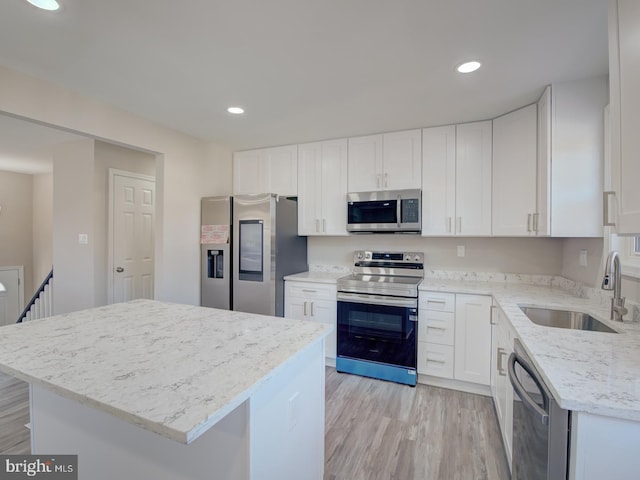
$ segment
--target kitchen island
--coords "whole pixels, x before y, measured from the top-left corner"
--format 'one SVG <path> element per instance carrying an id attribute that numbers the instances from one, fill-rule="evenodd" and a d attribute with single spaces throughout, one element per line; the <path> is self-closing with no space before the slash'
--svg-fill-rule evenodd
<path id="1" fill-rule="evenodd" d="M 332 328 L 325 325 L 266 316 L 145 300 L 137 300 L 0 328 L 0 370 L 30 383 L 32 453 L 78 454 L 79 478 L 230 479 L 322 479 L 324 464 L 324 339 Z"/>

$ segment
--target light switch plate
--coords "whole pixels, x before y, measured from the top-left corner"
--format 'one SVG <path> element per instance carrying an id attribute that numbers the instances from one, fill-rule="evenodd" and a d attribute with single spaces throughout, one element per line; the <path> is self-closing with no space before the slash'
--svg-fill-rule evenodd
<path id="1" fill-rule="evenodd" d="M 586 267 L 588 264 L 587 259 L 588 255 L 588 251 L 583 249 L 584 250 L 580 250 L 579 257 L 579 265 L 583 267 Z"/>
<path id="2" fill-rule="evenodd" d="M 78 243 L 82 245 L 84 245 L 88 244 L 88 234 L 79 234 L 78 237 Z"/>

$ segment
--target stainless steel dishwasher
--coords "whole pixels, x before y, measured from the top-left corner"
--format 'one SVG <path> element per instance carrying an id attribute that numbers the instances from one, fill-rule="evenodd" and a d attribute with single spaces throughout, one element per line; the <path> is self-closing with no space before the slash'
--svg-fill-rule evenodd
<path id="1" fill-rule="evenodd" d="M 560 407 L 526 353 L 521 343 L 516 339 L 514 343 L 514 351 L 509 358 L 508 370 L 509 378 L 514 390 L 513 413 L 512 480 L 564 480 L 568 478 L 570 426 L 570 412 Z"/>

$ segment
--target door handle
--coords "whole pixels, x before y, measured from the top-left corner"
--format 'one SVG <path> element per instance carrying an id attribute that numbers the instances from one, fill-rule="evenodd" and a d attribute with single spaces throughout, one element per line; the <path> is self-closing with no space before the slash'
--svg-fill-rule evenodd
<path id="1" fill-rule="evenodd" d="M 303 315 L 306 316 L 307 316 L 307 302 L 304 302 L 304 306 L 303 309 L 304 307 Z"/>
<path id="2" fill-rule="evenodd" d="M 117 267 L 116 270 L 117 273 L 121 273 L 124 272 L 124 268 L 122 267 Z"/>

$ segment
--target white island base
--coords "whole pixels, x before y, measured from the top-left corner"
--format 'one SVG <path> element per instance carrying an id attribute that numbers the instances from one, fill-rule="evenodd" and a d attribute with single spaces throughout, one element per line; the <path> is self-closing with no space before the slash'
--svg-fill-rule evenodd
<path id="1" fill-rule="evenodd" d="M 324 469 L 324 339 L 310 345 L 287 362 L 220 421 L 189 444 L 183 444 L 142 428 L 130 422 L 35 385 L 31 385 L 31 446 L 33 454 L 78 454 L 78 479 L 97 480 L 130 479 L 181 480 L 192 479 L 321 480 Z"/>

